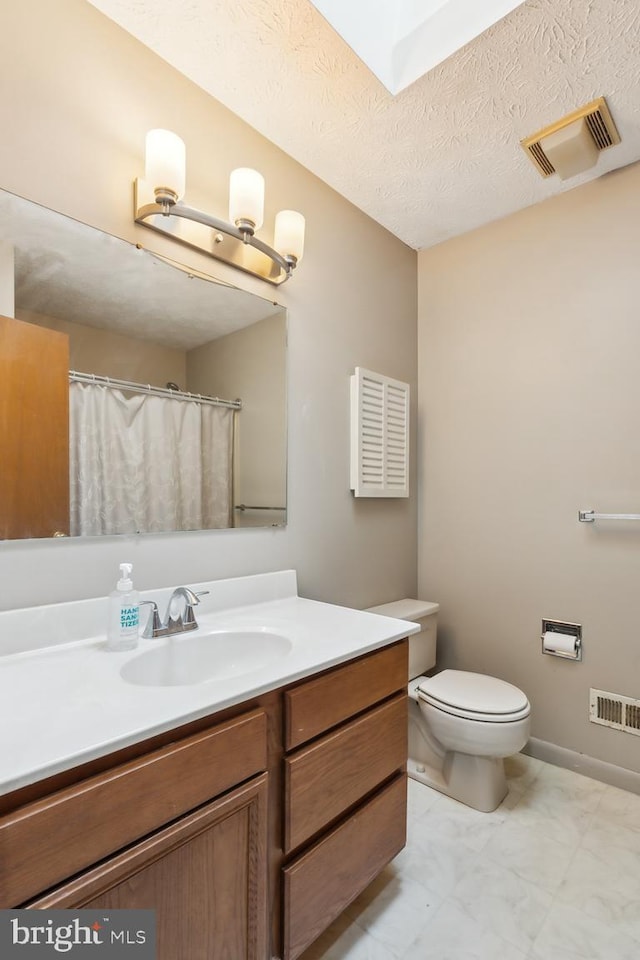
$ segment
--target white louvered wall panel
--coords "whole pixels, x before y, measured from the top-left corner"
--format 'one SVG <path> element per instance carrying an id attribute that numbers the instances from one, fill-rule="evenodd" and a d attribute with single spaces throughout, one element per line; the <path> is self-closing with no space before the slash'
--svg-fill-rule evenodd
<path id="1" fill-rule="evenodd" d="M 351 487 L 356 497 L 409 497 L 409 385 L 357 366 L 355 374 L 351 378 Z"/>

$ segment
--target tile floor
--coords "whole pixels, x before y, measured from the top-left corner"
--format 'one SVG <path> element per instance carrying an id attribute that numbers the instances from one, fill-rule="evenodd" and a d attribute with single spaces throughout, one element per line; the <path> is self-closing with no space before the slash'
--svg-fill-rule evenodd
<path id="1" fill-rule="evenodd" d="M 640 797 L 523 755 L 508 759 L 509 795 L 493 814 L 479 813 L 409 779 L 408 846 L 304 955 L 302 960 L 574 960 L 638 960 L 640 956 Z"/>

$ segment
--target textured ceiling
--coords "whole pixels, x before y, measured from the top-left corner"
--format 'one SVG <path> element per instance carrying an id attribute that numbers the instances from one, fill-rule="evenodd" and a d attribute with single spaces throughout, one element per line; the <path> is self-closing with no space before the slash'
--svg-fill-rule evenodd
<path id="1" fill-rule="evenodd" d="M 14 248 L 16 307 L 144 340 L 181 350 L 189 350 L 278 313 L 279 309 L 270 301 L 227 285 L 212 282 L 169 264 L 127 242 L 101 232 L 46 208 L 0 190 L 0 241 L 5 240 Z"/>
<path id="2" fill-rule="evenodd" d="M 415 249 L 424 248 L 562 192 L 640 158 L 640 3 L 636 0 L 528 0 L 492 28 L 393 98 L 307 0 L 88 0 L 378 222 Z M 519 146 L 519 140 L 600 95 L 606 97 L 623 142 L 602 154 L 595 169 L 568 182 L 541 178 Z"/>

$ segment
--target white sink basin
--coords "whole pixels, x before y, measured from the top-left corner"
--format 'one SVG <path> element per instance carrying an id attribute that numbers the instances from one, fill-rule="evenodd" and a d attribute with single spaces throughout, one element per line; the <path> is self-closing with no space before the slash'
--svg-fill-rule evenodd
<path id="1" fill-rule="evenodd" d="M 247 631 L 212 631 L 205 634 L 183 634 L 157 641 L 157 647 L 135 657 L 122 666 L 120 673 L 125 682 L 147 686 L 178 686 L 200 684 L 211 680 L 227 678 L 254 672 L 287 655 L 291 649 L 291 643 L 285 636 L 265 630 Z"/>

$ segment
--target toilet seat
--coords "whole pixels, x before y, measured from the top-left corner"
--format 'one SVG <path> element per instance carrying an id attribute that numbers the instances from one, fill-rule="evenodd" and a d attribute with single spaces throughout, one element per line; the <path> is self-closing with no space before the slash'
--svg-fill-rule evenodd
<path id="1" fill-rule="evenodd" d="M 511 684 L 490 676 L 455 670 L 444 670 L 433 677 L 422 679 L 416 691 L 420 699 L 438 709 L 455 716 L 466 719 L 494 723 L 504 723 L 513 722 L 526 718 L 530 712 L 530 704 L 522 691 Z"/>

